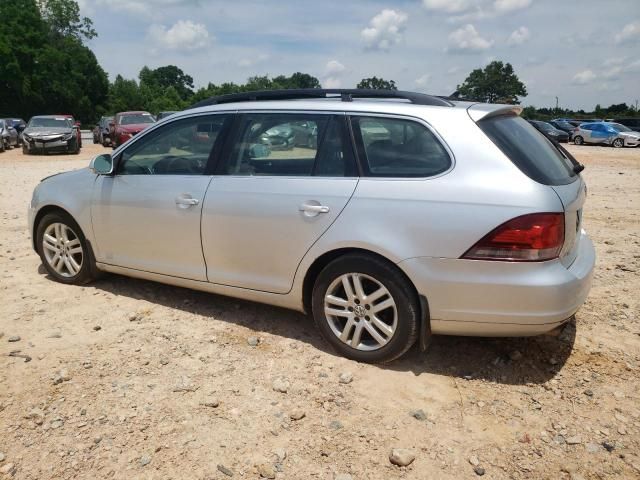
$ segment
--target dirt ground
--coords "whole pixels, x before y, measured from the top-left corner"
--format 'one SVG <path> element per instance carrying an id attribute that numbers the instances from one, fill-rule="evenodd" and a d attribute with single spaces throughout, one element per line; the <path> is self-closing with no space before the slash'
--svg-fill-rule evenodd
<path id="1" fill-rule="evenodd" d="M 255 478 L 310 479 L 458 479 L 483 477 L 494 479 L 640 479 L 640 150 L 568 146 L 584 165 L 589 194 L 583 221 L 597 248 L 598 262 L 591 295 L 573 323 L 558 337 L 502 339 L 435 337 L 426 355 L 413 350 L 406 358 L 385 367 L 359 364 L 334 355 L 307 318 L 295 312 L 113 275 L 85 287 L 65 286 L 50 280 L 31 248 L 26 209 L 34 186 L 46 175 L 85 166 L 91 156 L 104 148 L 86 144 L 80 156 L 25 156 L 17 149 L 0 155 L 0 478 L 33 479 L 202 479 Z M 408 449 L 416 458 L 408 467 L 394 466 L 389 459 L 391 449 Z"/>

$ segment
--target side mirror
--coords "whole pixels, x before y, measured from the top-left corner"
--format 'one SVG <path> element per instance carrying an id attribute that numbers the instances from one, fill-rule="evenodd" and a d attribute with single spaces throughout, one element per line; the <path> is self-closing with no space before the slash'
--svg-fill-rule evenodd
<path id="1" fill-rule="evenodd" d="M 98 155 L 91 160 L 89 167 L 93 173 L 100 175 L 110 175 L 113 171 L 113 160 L 110 154 L 102 154 Z"/>

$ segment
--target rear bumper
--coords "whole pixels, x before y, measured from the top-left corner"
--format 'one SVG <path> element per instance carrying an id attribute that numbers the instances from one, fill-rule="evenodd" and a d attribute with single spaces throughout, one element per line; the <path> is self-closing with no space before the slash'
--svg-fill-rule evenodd
<path id="1" fill-rule="evenodd" d="M 589 293 L 595 261 L 595 250 L 589 237 L 582 231 L 576 259 L 568 269 L 559 260 L 525 263 L 419 257 L 402 261 L 399 265 L 413 282 L 419 293 L 428 299 L 432 333 L 439 334 L 482 336 L 527 336 L 541 334 L 552 330 L 566 321 L 580 308 Z"/>

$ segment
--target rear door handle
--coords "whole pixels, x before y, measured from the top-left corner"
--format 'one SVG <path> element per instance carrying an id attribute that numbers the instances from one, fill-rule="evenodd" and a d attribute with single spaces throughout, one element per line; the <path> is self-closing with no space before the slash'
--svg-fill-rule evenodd
<path id="1" fill-rule="evenodd" d="M 199 202 L 199 200 L 191 197 L 190 195 L 186 194 L 182 195 L 175 198 L 175 204 L 183 208 L 187 208 L 191 206 L 197 205 Z"/>
<path id="2" fill-rule="evenodd" d="M 299 211 L 303 212 L 307 216 L 314 216 L 318 215 L 322 213 L 329 213 L 330 209 L 328 206 L 322 205 L 315 201 L 311 201 L 303 204 L 299 206 Z"/>

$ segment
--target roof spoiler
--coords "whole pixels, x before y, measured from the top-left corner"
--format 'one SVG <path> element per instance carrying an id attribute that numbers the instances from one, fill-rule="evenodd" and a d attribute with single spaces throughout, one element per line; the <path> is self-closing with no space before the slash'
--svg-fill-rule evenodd
<path id="1" fill-rule="evenodd" d="M 195 108 L 229 103 L 253 101 L 317 99 L 339 98 L 344 102 L 349 102 L 357 98 L 397 99 L 407 100 L 411 103 L 419 105 L 448 106 L 454 106 L 451 101 L 435 96 L 419 93 L 394 90 L 372 89 L 321 89 L 312 88 L 308 89 L 293 89 L 271 90 L 254 91 L 230 94 L 212 97 L 196 103 L 188 108 Z"/>
<path id="2" fill-rule="evenodd" d="M 483 119 L 501 115 L 506 115 L 510 114 L 515 115 L 521 115 L 523 108 L 519 105 L 491 104 L 481 103 L 470 105 L 467 110 L 470 117 L 476 122 Z"/>

